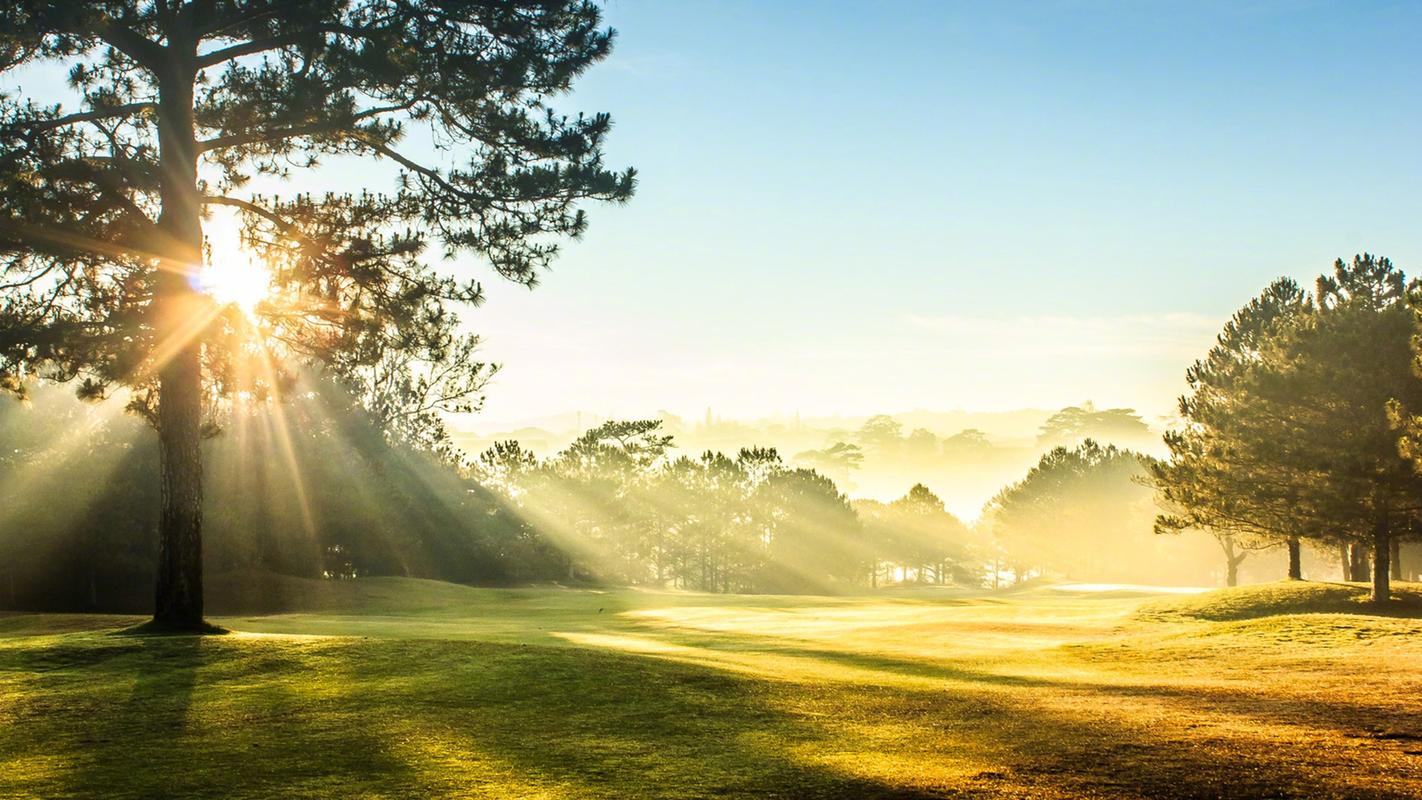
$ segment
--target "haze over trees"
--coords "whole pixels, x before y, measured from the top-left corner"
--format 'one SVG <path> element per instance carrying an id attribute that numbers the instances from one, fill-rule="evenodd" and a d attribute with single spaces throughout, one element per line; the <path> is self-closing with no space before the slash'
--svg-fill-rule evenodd
<path id="1" fill-rule="evenodd" d="M 832 481 L 812 471 L 787 467 L 773 449 L 744 448 L 734 457 L 708 451 L 699 458 L 666 458 L 672 438 L 660 432 L 660 421 L 612 421 L 587 432 L 565 450 L 541 462 L 511 441 L 481 454 L 478 469 L 489 484 L 498 485 L 533 534 L 547 538 L 566 554 L 568 576 L 635 584 L 678 587 L 719 592 L 826 592 L 853 585 L 868 574 L 868 558 L 857 517 Z"/>
<path id="2" fill-rule="evenodd" d="M 237 395 L 264 399 L 285 394 L 299 365 L 316 365 L 367 403 L 386 430 L 438 439 L 437 412 L 470 409 L 487 370 L 470 356 L 475 341 L 458 329 L 458 309 L 483 298 L 477 280 L 437 269 L 426 251 L 477 257 L 505 278 L 531 286 L 557 253 L 556 238 L 579 235 L 587 226 L 582 200 L 625 201 L 633 191 L 634 173 L 604 167 L 601 148 L 612 123 L 605 114 L 562 116 L 549 106 L 582 72 L 608 55 L 613 38 L 594 4 L 582 2 L 199 2 L 16 2 L 0 5 L 0 70 L 50 62 L 70 67 L 72 106 L 44 97 L 5 98 L 0 105 L 0 286 L 0 385 L 22 395 L 33 378 L 78 382 L 80 396 L 96 399 L 124 386 L 132 408 L 158 428 L 162 502 L 155 624 L 188 630 L 203 626 L 201 439 L 214 428 L 209 405 Z M 235 209 L 243 222 L 242 241 L 271 270 L 270 297 L 246 320 L 195 289 L 205 257 L 204 223 L 213 208 Z M 323 193 L 319 164 L 327 160 L 390 165 L 393 179 L 385 192 Z M 407 145 L 415 130 L 433 136 L 446 153 L 424 153 Z M 301 174 L 301 190 L 259 195 L 250 186 L 274 187 Z"/>
<path id="3" fill-rule="evenodd" d="M 847 498 L 829 477 L 787 464 L 770 448 L 747 446 L 733 454 L 683 455 L 658 421 L 612 421 L 590 430 L 559 452 L 542 458 L 516 442 L 502 442 L 462 468 L 419 443 L 392 441 L 377 419 L 340 387 L 302 375 L 288 403 L 236 405 L 221 417 L 224 431 L 204 448 L 208 481 L 206 569 L 222 577 L 215 599 L 230 609 L 233 587 L 268 573 L 334 580 L 384 576 L 426 577 L 487 585 L 545 582 L 682 588 L 718 592 L 844 592 L 899 584 L 977 586 L 1042 575 L 1106 580 L 1121 574 L 1184 583 L 1211 583 L 1215 560 L 1181 558 L 1192 546 L 1150 536 L 1150 516 L 1137 514 L 1089 543 L 1104 548 L 1112 569 L 1102 575 L 1041 559 L 1014 573 L 1001 558 L 1012 530 L 996 530 L 989 519 L 969 526 L 950 513 L 932 490 L 917 484 L 889 503 Z M 139 587 L 152 581 L 159 488 L 145 479 L 157 466 L 157 450 L 137 417 L 121 414 L 118 400 L 84 405 L 51 386 L 36 393 L 31 404 L 0 406 L 0 444 L 9 476 L 0 485 L 0 578 L 6 604 L 13 607 L 136 611 L 146 605 Z M 1167 573 L 1128 564 L 1138 547 L 1175 547 Z M 1079 515 L 1089 499 L 1085 482 L 1078 493 L 1061 492 L 1059 516 Z M 1064 546 L 1086 547 L 1077 530 L 1054 528 Z M 64 505 L 47 501 L 56 481 L 73 486 Z"/>
<path id="4" fill-rule="evenodd" d="M 1146 535 L 1157 513 L 1151 489 L 1143 482 L 1150 460 L 1135 453 L 1088 439 L 1073 449 L 1061 446 L 1051 449 L 1023 479 L 1003 489 L 985 508 L 984 520 L 1000 550 L 1001 565 L 1019 577 L 1048 573 L 1076 580 L 1135 583 L 1171 583 L 1186 561 L 1203 568 L 1204 560 L 1199 548 Z"/>
<path id="5" fill-rule="evenodd" d="M 915 484 L 903 497 L 886 504 L 871 500 L 857 500 L 852 504 L 863 522 L 872 558 L 871 586 L 897 580 L 975 586 L 981 584 L 984 570 L 983 549 L 972 531 L 945 508 L 942 500 L 923 484 Z"/>
<path id="6" fill-rule="evenodd" d="M 1050 416 L 1042 425 L 1037 438 L 1038 445 L 1049 447 L 1062 446 L 1072 447 L 1080 444 L 1088 438 L 1122 446 L 1138 446 L 1155 438 L 1151 430 L 1134 409 L 1126 408 L 1097 409 L 1090 401 L 1082 405 L 1064 408 Z"/>

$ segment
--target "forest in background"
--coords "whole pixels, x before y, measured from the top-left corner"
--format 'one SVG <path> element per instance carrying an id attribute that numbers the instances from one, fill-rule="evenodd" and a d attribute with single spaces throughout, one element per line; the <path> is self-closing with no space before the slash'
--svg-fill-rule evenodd
<path id="1" fill-rule="evenodd" d="M 611 421 L 598 426 L 544 458 L 510 440 L 460 460 L 395 440 L 339 388 L 309 378 L 293 402 L 245 406 L 206 444 L 205 467 L 212 484 L 205 563 L 212 574 L 265 572 L 340 580 L 382 575 L 425 577 L 481 585 L 617 583 L 723 592 L 836 593 L 900 584 L 1000 587 L 1046 576 L 1080 581 L 1206 585 L 1225 583 L 1233 558 L 1244 581 L 1276 579 L 1286 568 L 1278 550 L 1240 550 L 1229 558 L 1209 536 L 1152 534 L 1159 508 L 1145 479 L 1150 457 L 1090 439 L 1050 449 L 993 495 L 977 521 L 954 516 L 930 487 L 915 481 L 889 502 L 851 496 L 828 475 L 786 459 L 774 448 L 754 446 L 688 455 L 662 420 Z M 156 544 L 156 444 L 142 420 L 123 413 L 117 401 L 82 403 L 57 386 L 38 393 L 29 403 L 0 403 L 0 581 L 0 596 L 7 607 L 137 611 L 145 609 Z M 845 436 L 869 459 L 889 459 L 914 447 L 915 439 L 883 415 Z M 1311 577 L 1342 576 L 1328 551 L 1314 548 L 1304 553 Z M 1042 436 L 1059 435 L 1064 421 L 1089 421 L 1101 412 L 1075 407 L 1053 416 Z M 935 457 L 962 457 L 946 436 Z M 1125 410 L 1111 410 L 1104 418 L 1131 418 Z"/>
<path id="2" fill-rule="evenodd" d="M 1165 420 L 1149 420 L 1129 408 L 1098 408 L 1090 401 L 1058 410 L 1024 409 L 989 412 L 915 410 L 901 413 L 828 417 L 795 415 L 757 419 L 725 418 L 709 408 L 697 419 L 662 411 L 649 418 L 659 420 L 680 454 L 697 455 L 707 451 L 734 452 L 745 446 L 773 447 L 794 465 L 815 469 L 833 478 L 841 490 L 855 497 L 891 502 L 916 482 L 929 486 L 955 515 L 968 521 L 977 518 L 986 502 L 1006 484 L 1021 477 L 1045 451 L 1059 444 L 1076 445 L 1088 437 L 1153 456 L 1165 453 L 1161 438 Z M 478 453 L 501 441 L 513 440 L 542 457 L 564 449 L 586 431 L 613 418 L 585 412 L 572 412 L 528 421 L 502 430 L 483 425 L 481 433 L 459 427 L 478 424 L 477 415 L 450 423 L 451 441 L 468 453 Z"/>
<path id="3" fill-rule="evenodd" d="M 489 585 L 550 581 L 606 581 L 727 591 L 839 591 L 907 580 L 987 585 L 1043 570 L 1044 561 L 1009 563 L 982 527 L 964 523 L 920 482 L 906 482 L 897 501 L 850 500 L 824 463 L 818 472 L 770 448 L 753 445 L 689 455 L 663 420 L 603 423 L 546 459 L 508 442 L 465 461 L 393 438 L 339 387 L 304 377 L 310 383 L 281 405 L 255 402 L 230 408 L 223 428 L 207 441 L 204 467 L 212 483 L 205 562 L 213 573 L 267 570 L 290 575 L 339 579 L 365 575 L 407 575 Z M 121 402 L 81 403 L 61 387 L 49 387 L 24 403 L 0 403 L 0 580 L 7 607 L 130 610 L 144 607 L 156 541 L 156 445 L 142 420 L 123 411 Z M 946 437 L 935 452 L 919 458 L 924 435 L 897 435 L 890 417 L 874 417 L 856 431 L 838 432 L 871 464 L 901 457 L 918 464 L 957 458 L 964 469 L 993 458 L 989 446 L 953 450 L 965 437 Z M 1174 580 L 1211 580 L 1207 557 L 1196 572 L 1177 571 Z M 1149 528 L 1148 508 L 1133 509 L 1136 533 Z M 766 545 L 767 531 L 776 531 L 774 551 Z"/>

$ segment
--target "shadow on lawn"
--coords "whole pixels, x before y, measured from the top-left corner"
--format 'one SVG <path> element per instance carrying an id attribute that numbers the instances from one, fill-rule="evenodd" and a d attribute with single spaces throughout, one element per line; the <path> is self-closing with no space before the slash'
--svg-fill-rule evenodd
<path id="1" fill-rule="evenodd" d="M 321 683 L 321 658 L 288 658 L 283 642 L 253 643 L 194 636 L 164 636 L 53 643 L 35 648 L 15 666 L 27 671 L 48 665 L 48 671 L 31 671 L 20 716 L 0 737 L 0 761 L 36 757 L 57 759 L 62 765 L 41 783 L 27 786 L 31 796 L 92 798 L 344 796 L 341 785 L 408 787 L 408 772 L 358 720 L 359 710 L 344 711 Z M 21 791 L 0 774 L 0 797 Z"/>
<path id="2" fill-rule="evenodd" d="M 776 709 L 764 684 L 708 669 L 595 650 L 462 642 L 382 642 L 382 654 L 351 660 L 354 679 L 381 696 L 380 706 L 402 710 L 381 723 L 386 735 L 416 741 L 408 759 L 453 769 L 432 775 L 432 785 L 454 796 L 467 796 L 473 787 L 497 788 L 489 796 L 628 797 L 939 798 L 960 793 L 894 785 L 829 769 L 797 758 L 791 751 L 819 740 L 795 715 Z M 379 677 L 388 671 L 384 658 L 409 666 L 399 683 L 383 683 Z M 477 765 L 475 772 L 456 774 L 464 765 Z"/>
<path id="3" fill-rule="evenodd" d="M 1195 735 L 1181 726 L 1159 731 L 1148 717 L 1131 720 L 1094 712 L 1089 704 L 1070 710 L 1039 703 L 1033 693 L 1053 689 L 1019 684 L 934 690 L 761 679 L 659 657 L 593 650 L 462 644 L 459 662 L 408 680 L 381 705 L 404 709 L 398 730 L 462 756 L 501 764 L 518 778 L 511 795 L 543 790 L 558 796 L 635 797 L 745 796 L 834 798 L 979 796 L 1250 797 L 1399 797 L 1411 794 L 1380 778 L 1381 766 L 1336 761 L 1320 769 L 1315 760 L 1327 753 L 1314 748 L 1304 760 L 1280 752 L 1273 741 Z M 400 659 L 410 664 L 439 663 L 448 643 L 404 642 Z M 380 673 L 381 666 L 359 659 L 352 662 Z M 1395 772 L 1389 780 L 1404 781 L 1414 777 Z"/>
<path id="4" fill-rule="evenodd" d="M 750 634 L 729 635 L 677 630 L 668 640 L 714 652 L 751 653 L 759 652 L 802 658 L 895 676 L 970 683 L 977 686 L 1014 688 L 1054 694 L 1073 693 L 1098 696 L 1107 703 L 1128 700 L 1162 701 L 1174 704 L 1185 710 L 1203 713 L 1219 712 L 1266 723 L 1308 726 L 1360 737 L 1379 731 L 1392 732 L 1397 739 L 1422 742 L 1422 722 L 1418 721 L 1416 706 L 1385 701 L 1389 695 L 1380 688 L 1377 703 L 1320 697 L 1303 692 L 1296 695 L 1232 686 L 1200 683 L 1180 685 L 1144 681 L 1138 682 L 1071 680 L 981 669 L 948 659 L 922 659 L 811 646 L 810 640 L 788 639 Z M 1303 683 L 1283 689 L 1308 690 L 1314 687 Z M 1077 667 L 1100 666 L 1096 662 L 1082 661 Z M 712 658 L 700 663 L 714 665 Z"/>
<path id="5" fill-rule="evenodd" d="M 155 797 L 160 796 L 437 796 L 903 798 L 1015 796 L 1198 797 L 1408 796 L 1422 766 L 1365 758 L 1376 750 L 1336 752 L 1305 740 L 1283 749 L 1277 739 L 1251 732 L 1201 733 L 1159 716 L 1158 703 L 1237 715 L 1243 723 L 1279 714 L 1292 724 L 1325 727 L 1325 718 L 1355 718 L 1376 710 L 1340 701 L 1312 710 L 1290 705 L 1271 710 L 1268 697 L 1233 698 L 1187 687 L 1127 686 L 988 673 L 970 666 L 833 650 L 721 634 L 718 649 L 783 653 L 885 673 L 884 683 L 749 676 L 706 664 L 606 649 L 529 646 L 460 641 L 254 638 L 53 639 L 0 663 L 24 671 L 33 706 L 0 734 L 0 763 L 34 752 L 63 758 L 58 779 L 30 791 L 45 796 Z M 893 685 L 894 673 L 947 679 L 942 687 Z"/>
<path id="6" fill-rule="evenodd" d="M 682 647 L 703 645 L 707 659 L 644 652 L 638 656 L 716 670 L 715 652 L 759 653 L 813 660 L 884 674 L 884 682 L 851 683 L 807 677 L 786 679 L 832 700 L 804 715 L 799 724 L 820 729 L 819 747 L 865 747 L 869 742 L 846 745 L 865 730 L 881 729 L 890 739 L 906 742 L 947 731 L 957 737 L 952 749 L 1007 766 L 1008 773 L 1025 780 L 1018 788 L 1035 792 L 1045 785 L 1074 794 L 1101 793 L 1151 797 L 1309 797 L 1324 794 L 1353 797 L 1413 797 L 1422 781 L 1422 759 L 1402 759 L 1392 743 L 1370 742 L 1360 751 L 1340 752 L 1332 740 L 1320 742 L 1314 732 L 1332 731 L 1362 739 L 1381 728 L 1380 738 L 1414 742 L 1416 704 L 1361 702 L 1204 685 L 1073 680 L 995 672 L 945 661 L 807 647 L 804 641 L 755 634 L 743 635 L 664 630 L 656 631 Z M 942 688 L 895 685 L 896 675 L 947 681 Z M 1223 723 L 1225 733 L 1199 731 L 1195 719 Z M 1288 727 L 1267 733 L 1249 733 L 1259 724 Z M 842 724 L 845 717 L 857 718 L 853 725 Z"/>
<path id="7" fill-rule="evenodd" d="M 199 636 L 182 636 L 142 642 L 137 646 L 107 649 L 118 650 L 117 657 L 105 662 L 106 668 L 92 678 L 110 686 L 116 696 L 126 684 L 131 686 L 126 699 L 78 721 L 82 733 L 78 736 L 70 770 L 65 777 L 69 795 L 80 796 L 98 791 L 121 793 L 125 777 L 143 775 L 157 763 L 177 764 L 189 761 L 187 721 L 203 645 Z M 175 781 L 152 786 L 160 792 L 182 781 L 175 775 Z M 162 742 L 162 753 L 149 752 L 156 742 Z"/>
<path id="8" fill-rule="evenodd" d="M 10 783 L 0 775 L 0 795 L 16 792 L 48 797 L 245 797 L 448 796 L 701 797 L 719 795 L 801 798 L 929 798 L 943 795 L 835 773 L 788 757 L 784 746 L 807 739 L 793 728 L 797 720 L 767 706 L 757 684 L 709 671 L 583 650 L 440 641 L 338 639 L 310 641 L 232 637 L 155 637 L 140 639 L 37 642 L 16 666 L 30 677 L 27 694 L 39 704 L 0 737 L 0 760 L 55 756 L 61 766 L 41 783 Z"/>

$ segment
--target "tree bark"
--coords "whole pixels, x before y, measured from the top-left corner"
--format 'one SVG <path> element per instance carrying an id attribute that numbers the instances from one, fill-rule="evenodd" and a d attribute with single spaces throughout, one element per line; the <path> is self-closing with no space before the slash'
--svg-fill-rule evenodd
<path id="1" fill-rule="evenodd" d="M 1238 566 L 1244 560 L 1246 553 L 1241 553 L 1237 550 L 1233 536 L 1225 534 L 1216 538 L 1226 557 L 1227 567 L 1226 586 L 1232 588 L 1238 585 Z"/>
<path id="2" fill-rule="evenodd" d="M 1345 542 L 1338 545 L 1342 580 L 1348 582 L 1351 578 L 1351 551 L 1349 547 Z"/>
<path id="3" fill-rule="evenodd" d="M 202 237 L 193 114 L 194 57 L 181 53 L 175 43 L 160 83 L 158 127 L 162 175 L 158 252 L 165 258 L 158 268 L 153 306 L 159 383 L 158 431 L 160 442 L 161 486 L 160 539 L 154 622 L 162 627 L 180 630 L 200 630 L 203 626 L 202 537 L 201 533 L 203 494 L 200 451 L 202 382 L 200 356 L 203 304 L 193 285 L 202 257 Z"/>
<path id="4" fill-rule="evenodd" d="M 1361 541 L 1349 542 L 1349 570 L 1348 581 L 1353 582 L 1365 583 L 1369 581 L 1368 569 L 1367 546 Z"/>
<path id="5" fill-rule="evenodd" d="M 1390 560 L 1391 544 L 1390 527 L 1385 519 L 1380 519 L 1375 525 L 1374 530 L 1373 553 L 1373 572 L 1371 600 L 1376 603 L 1386 603 L 1390 598 Z"/>
<path id="6" fill-rule="evenodd" d="M 1287 542 L 1289 562 L 1288 567 L 1288 578 L 1291 580 L 1302 580 L 1301 561 L 1301 545 L 1298 537 L 1290 537 Z"/>

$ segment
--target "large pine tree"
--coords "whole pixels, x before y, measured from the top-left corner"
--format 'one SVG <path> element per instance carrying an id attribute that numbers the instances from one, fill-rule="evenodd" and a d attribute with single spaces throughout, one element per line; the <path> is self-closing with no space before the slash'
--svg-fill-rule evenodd
<path id="1" fill-rule="evenodd" d="M 0 387 L 19 394 L 33 378 L 79 381 L 81 395 L 100 396 L 116 385 L 131 389 L 134 408 L 154 422 L 161 442 L 162 513 L 155 623 L 186 630 L 202 624 L 200 443 L 206 405 L 246 373 L 257 392 L 279 391 L 281 368 L 239 371 L 233 361 L 253 357 L 251 341 L 280 350 L 272 356 L 317 362 L 377 404 L 409 406 L 409 411 L 384 414 L 392 423 L 464 404 L 482 375 L 457 327 L 457 308 L 482 299 L 478 281 L 435 266 L 426 250 L 480 257 L 504 277 L 530 286 L 557 252 L 557 239 L 584 231 L 583 199 L 624 200 L 633 192 L 633 173 L 605 169 L 601 150 L 611 122 L 606 115 L 562 117 L 549 106 L 589 66 L 608 56 L 613 37 L 593 3 L 568 0 L 97 0 L 86 2 L 0 1 L 0 70 L 51 62 L 67 66 L 76 103 L 65 106 L 48 97 L 5 97 L 0 108 Z M 204 221 L 214 206 L 237 210 L 244 222 L 244 239 L 272 268 L 273 300 L 259 307 L 259 334 L 234 345 L 234 319 L 194 288 L 204 257 Z M 327 194 L 310 190 L 331 174 L 316 169 L 324 158 L 378 177 L 373 161 L 390 166 L 387 190 Z M 255 177 L 270 187 L 303 171 L 303 191 L 261 195 L 249 189 Z"/>
<path id="2" fill-rule="evenodd" d="M 1186 371 L 1189 392 L 1178 401 L 1183 425 L 1164 436 L 1172 457 L 1150 465 L 1160 504 L 1170 511 L 1157 517 L 1156 532 L 1167 533 L 1190 529 L 1211 531 L 1226 555 L 1231 586 L 1235 585 L 1236 568 L 1250 550 L 1285 543 L 1289 545 L 1291 577 L 1301 577 L 1297 570 L 1300 537 L 1319 530 L 1290 494 L 1289 484 L 1278 481 L 1279 467 L 1267 452 L 1287 410 L 1269 407 L 1248 392 L 1254 373 L 1273 367 L 1264 359 L 1278 331 L 1311 311 L 1311 299 L 1293 280 L 1281 277 L 1243 307 L 1227 322 L 1210 351 Z"/>
<path id="3" fill-rule="evenodd" d="M 1422 408 L 1422 380 L 1412 373 L 1410 341 L 1414 334 L 1405 276 L 1386 259 L 1364 254 L 1349 262 L 1337 261 L 1331 274 L 1319 277 L 1314 295 L 1308 296 L 1289 280 L 1278 281 L 1234 317 L 1207 358 L 1189 370 L 1190 390 L 1180 406 L 1186 426 L 1166 437 L 1173 457 L 1154 471 L 1166 505 L 1179 513 L 1160 518 L 1160 528 L 1195 527 L 1255 536 L 1349 542 L 1373 550 L 1373 599 L 1384 602 L 1390 595 L 1390 559 L 1394 542 L 1414 529 L 1422 511 L 1422 479 L 1400 451 L 1398 425 L 1390 407 Z"/>

